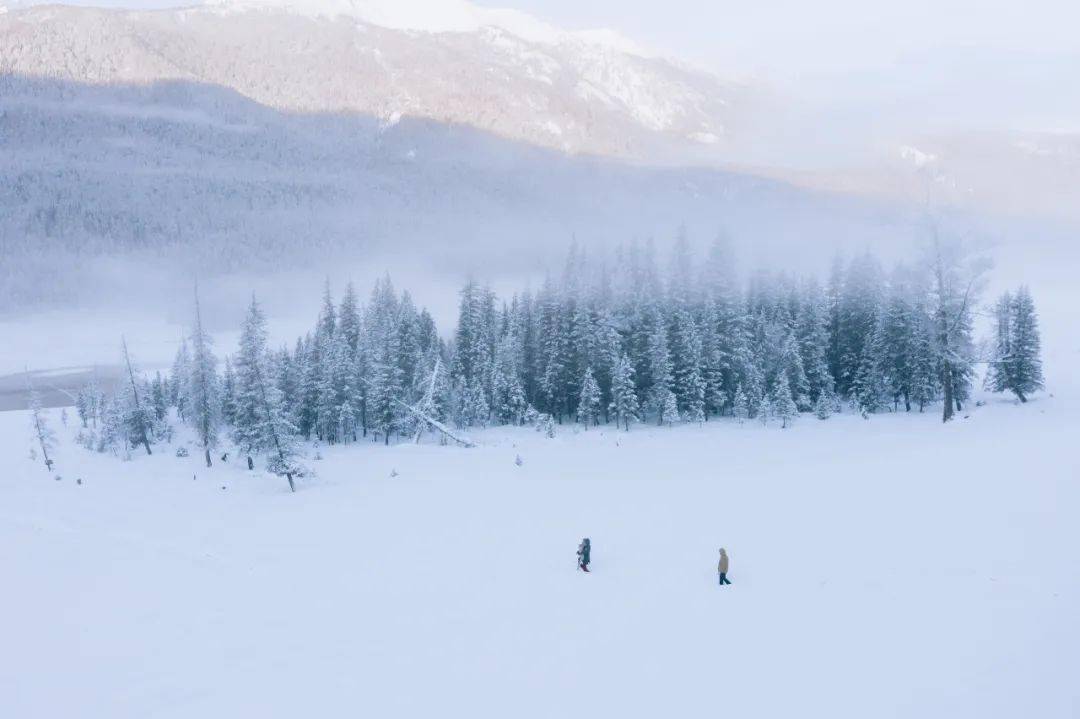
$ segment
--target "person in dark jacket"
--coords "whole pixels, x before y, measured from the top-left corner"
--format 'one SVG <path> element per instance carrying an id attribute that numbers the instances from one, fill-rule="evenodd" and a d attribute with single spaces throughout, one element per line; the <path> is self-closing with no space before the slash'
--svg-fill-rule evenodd
<path id="1" fill-rule="evenodd" d="M 585 572 L 589 572 L 588 566 L 591 560 L 591 544 L 590 539 L 586 537 L 582 541 L 577 551 L 578 561 L 578 568 Z"/>
<path id="2" fill-rule="evenodd" d="M 721 547 L 719 551 L 720 556 L 718 565 L 719 581 L 720 586 L 731 583 L 726 576 L 729 569 L 729 559 L 725 549 Z"/>

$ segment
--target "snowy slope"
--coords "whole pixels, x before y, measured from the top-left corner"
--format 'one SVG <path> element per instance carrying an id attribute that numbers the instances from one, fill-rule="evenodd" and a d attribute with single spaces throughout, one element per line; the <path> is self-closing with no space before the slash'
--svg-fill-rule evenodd
<path id="1" fill-rule="evenodd" d="M 317 275 L 363 261 L 399 276 L 422 267 L 448 274 L 454 284 L 482 265 L 493 279 L 538 271 L 546 260 L 560 261 L 573 236 L 588 247 L 651 237 L 664 243 L 682 222 L 702 242 L 726 227 L 752 262 L 828 256 L 828 247 L 911 242 L 913 222 L 909 212 L 885 203 L 805 191 L 750 175 L 703 168 L 645 167 L 593 156 L 572 156 L 457 125 L 406 118 L 390 123 L 377 117 L 337 113 L 296 113 L 274 110 L 221 87 L 179 81 L 115 86 L 0 77 L 0 263 L 0 307 L 48 301 L 93 301 L 115 290 L 146 284 L 146 297 L 156 288 L 188 285 L 192 272 L 204 277 L 245 271 L 266 274 L 287 267 L 308 267 Z M 114 257 L 135 257 L 144 265 L 135 273 Z M 398 262 L 386 254 L 408 255 Z"/>
<path id="2" fill-rule="evenodd" d="M 628 157 L 651 157 L 681 147 L 683 154 L 702 149 L 700 138 L 722 138 L 743 89 L 646 53 L 610 31 L 566 32 L 517 12 L 483 9 L 464 2 L 324 0 L 228 0 L 185 9 L 147 12 L 47 6 L 8 12 L 0 22 L 0 70 L 8 74 L 95 83 L 114 83 L 180 80 L 218 84 L 278 110 L 347 111 L 389 119 L 406 116 L 468 125 L 506 137 L 571 152 L 587 152 Z"/>
<path id="3" fill-rule="evenodd" d="M 528 430 L 488 431 L 474 451 L 428 445 L 324 447 L 317 477 L 291 496 L 281 481 L 219 463 L 212 471 L 163 453 L 123 462 L 66 446 L 58 453 L 59 482 L 26 457 L 28 430 L 25 413 L 0 413 L 0 556 L 7 588 L 0 595 L 0 715 L 11 716 L 147 717 L 232 716 L 526 717 L 789 716 L 944 718 L 1074 717 L 1078 696 L 1080 577 L 1074 568 L 1080 493 L 1075 443 L 1077 396 L 1059 389 L 1021 408 L 997 399 L 944 429 L 933 415 L 802 419 L 791 430 L 714 421 L 701 428 L 562 431 L 552 441 Z M 593 574 L 574 572 L 574 548 L 583 534 L 594 541 Z M 732 587 L 716 587 L 716 551 L 721 544 L 730 550 Z"/>

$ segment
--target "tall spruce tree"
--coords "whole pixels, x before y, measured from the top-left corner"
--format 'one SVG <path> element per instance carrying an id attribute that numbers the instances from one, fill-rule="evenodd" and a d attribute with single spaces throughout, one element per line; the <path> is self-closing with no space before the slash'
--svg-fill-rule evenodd
<path id="1" fill-rule="evenodd" d="M 194 323 L 190 334 L 191 350 L 191 359 L 187 376 L 187 388 L 185 393 L 186 407 L 185 416 L 196 430 L 200 443 L 204 449 L 204 456 L 207 468 L 212 466 L 210 450 L 217 442 L 217 432 L 221 408 L 221 397 L 219 381 L 217 374 L 217 360 L 212 351 L 212 339 L 203 326 L 197 286 L 194 301 Z"/>
<path id="2" fill-rule="evenodd" d="M 599 421 L 599 413 L 601 398 L 600 388 L 594 377 L 591 367 L 587 367 L 583 379 L 576 412 L 578 421 L 587 429 L 590 424 L 596 425 Z"/>
<path id="3" fill-rule="evenodd" d="M 612 388 L 612 398 L 610 404 L 610 409 L 616 420 L 616 424 L 622 424 L 628 432 L 630 422 L 638 420 L 639 407 L 634 378 L 634 365 L 625 353 L 620 356 L 615 365 Z"/>
<path id="4" fill-rule="evenodd" d="M 1044 384 L 1040 352 L 1041 344 L 1037 316 L 1030 292 L 1026 286 L 1022 286 L 1013 294 L 1005 293 L 999 300 L 995 308 L 994 315 L 996 328 L 994 353 L 989 365 L 986 384 L 994 392 L 1010 391 L 1022 402 L 1026 402 L 1029 395 L 1043 388 Z"/>

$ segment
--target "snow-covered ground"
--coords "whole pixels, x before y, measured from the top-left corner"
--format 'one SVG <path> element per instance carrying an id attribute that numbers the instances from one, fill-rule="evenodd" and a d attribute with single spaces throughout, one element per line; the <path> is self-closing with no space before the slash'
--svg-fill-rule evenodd
<path id="1" fill-rule="evenodd" d="M 803 418 L 790 430 L 724 421 L 698 427 L 577 430 L 566 425 L 553 440 L 525 428 L 478 432 L 479 447 L 353 445 L 326 449 L 295 495 L 279 479 L 244 471 L 236 457 L 207 471 L 197 455 L 177 459 L 171 449 L 125 462 L 74 447 L 65 428 L 54 477 L 28 458 L 29 424 L 25 412 L 0 412 L 0 564 L 4 576 L 0 600 L 0 716 L 11 717 L 658 717 L 1075 717 L 1080 703 L 1080 580 L 1075 553 L 1080 543 L 1076 396 L 1065 391 L 1019 406 L 997 397 L 945 428 L 934 415 Z M 575 547 L 585 534 L 594 541 L 593 574 L 575 572 Z M 718 588 L 714 568 L 720 545 L 730 552 L 732 587 Z"/>

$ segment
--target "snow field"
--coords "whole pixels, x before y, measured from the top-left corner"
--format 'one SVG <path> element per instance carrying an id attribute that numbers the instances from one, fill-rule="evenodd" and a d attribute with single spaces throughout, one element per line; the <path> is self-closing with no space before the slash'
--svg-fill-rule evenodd
<path id="1" fill-rule="evenodd" d="M 23 412 L 0 413 L 0 439 L 8 468 L 0 482 L 0 560 L 7 588 L 0 596 L 0 715 L 21 717 L 434 716 L 504 717 L 693 716 L 1073 717 L 1080 695 L 1073 678 L 1080 663 L 1076 559 L 1079 461 L 1065 449 L 1075 443 L 1075 414 L 1058 398 L 1042 397 L 1023 407 L 996 398 L 944 429 L 933 416 L 803 418 L 790 430 L 724 421 L 698 427 L 577 430 L 565 425 L 554 440 L 521 428 L 477 432 L 478 449 L 423 445 L 322 447 L 317 474 L 291 496 L 284 481 L 243 470 L 239 456 L 206 471 L 196 450 L 185 460 L 164 451 L 123 462 L 63 443 L 57 454 L 58 482 L 27 458 L 29 423 Z M 576 573 L 574 549 L 585 534 L 594 540 L 592 575 Z M 716 587 L 717 547 L 729 548 L 733 586 Z"/>

